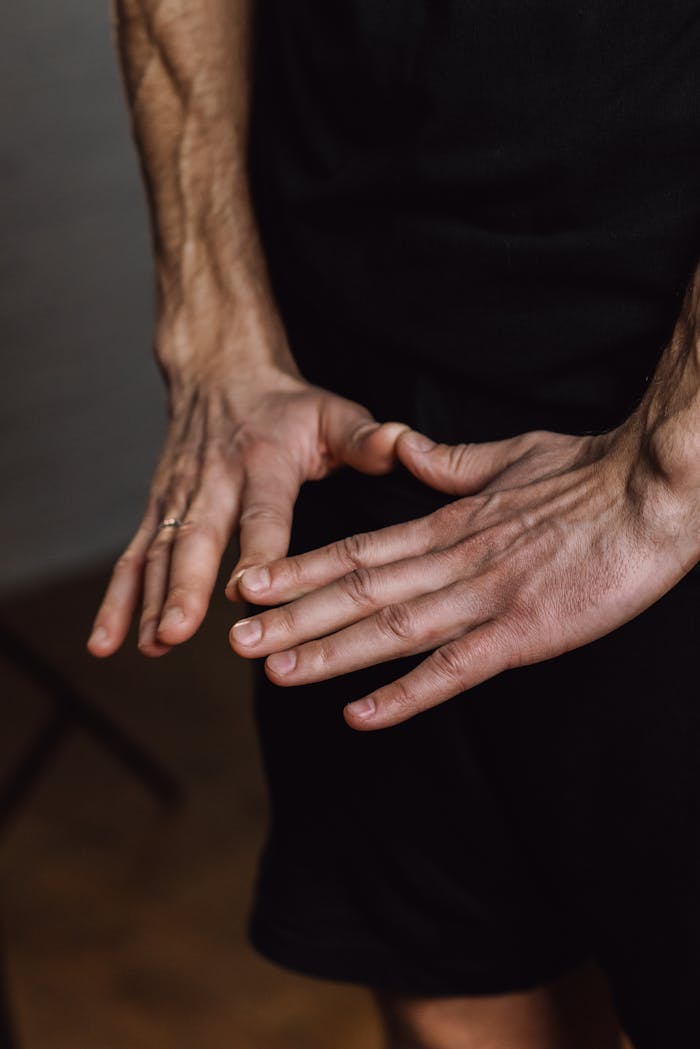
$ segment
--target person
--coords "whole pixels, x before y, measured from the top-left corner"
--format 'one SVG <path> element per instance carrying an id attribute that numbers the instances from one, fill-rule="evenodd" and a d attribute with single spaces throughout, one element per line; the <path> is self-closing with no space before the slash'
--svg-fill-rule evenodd
<path id="1" fill-rule="evenodd" d="M 700 591 L 700 273 L 700 13 L 692 0 L 593 0 L 587 5 L 443 0 L 265 0 L 116 0 L 118 41 L 152 217 L 158 304 L 155 353 L 168 389 L 169 427 L 143 519 L 113 571 L 87 647 L 97 657 L 116 651 L 140 607 L 139 650 L 153 658 L 190 639 L 202 622 L 231 535 L 241 546 L 226 592 L 249 612 L 230 631 L 234 652 L 255 662 L 255 707 L 273 809 L 249 925 L 252 942 L 268 957 L 298 971 L 373 989 L 385 1017 L 388 1046 L 442 1049 L 606 1049 L 627 1036 L 638 1049 L 694 1044 L 699 1035 L 698 778 L 697 628 Z"/>

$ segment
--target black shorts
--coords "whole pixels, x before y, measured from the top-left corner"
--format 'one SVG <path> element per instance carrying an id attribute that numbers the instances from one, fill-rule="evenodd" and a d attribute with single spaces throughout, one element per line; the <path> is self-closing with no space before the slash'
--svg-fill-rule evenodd
<path id="1" fill-rule="evenodd" d="M 700 679 L 700 579 L 696 569 L 650 609 L 603 639 L 547 662 L 508 671 L 397 727 L 365 734 L 351 730 L 341 717 L 344 704 L 399 676 L 423 657 L 402 659 L 321 683 L 289 689 L 275 688 L 256 664 L 256 711 L 271 800 L 271 818 L 250 924 L 251 941 L 266 956 L 299 972 L 419 995 L 489 994 L 534 987 L 593 957 L 609 976 L 619 1016 L 638 1049 L 700 1044 L 697 1014 L 700 983 L 699 831 Z M 405 471 L 374 479 L 346 470 L 303 488 L 296 510 L 291 551 L 298 552 L 358 532 L 421 516 L 449 499 L 417 484 Z M 398 417 L 444 439 L 487 439 L 542 425 L 554 428 L 533 406 L 475 403 L 452 383 L 415 371 L 382 388 L 360 369 L 342 392 L 366 400 L 380 419 Z M 567 430 L 564 409 L 558 427 Z"/>

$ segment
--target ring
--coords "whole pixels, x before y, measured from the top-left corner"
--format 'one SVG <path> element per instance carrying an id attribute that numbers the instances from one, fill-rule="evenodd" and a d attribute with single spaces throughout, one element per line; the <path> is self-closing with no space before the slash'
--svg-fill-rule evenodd
<path id="1" fill-rule="evenodd" d="M 164 520 L 159 523 L 157 531 L 163 528 L 172 527 L 177 528 L 181 527 L 182 523 L 180 519 L 172 517 L 162 519 Z"/>

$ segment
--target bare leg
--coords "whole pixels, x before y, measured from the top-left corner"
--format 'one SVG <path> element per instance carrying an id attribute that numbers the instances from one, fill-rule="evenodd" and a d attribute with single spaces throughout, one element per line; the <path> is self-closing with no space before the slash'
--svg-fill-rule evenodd
<path id="1" fill-rule="evenodd" d="M 412 998 L 391 994 L 376 995 L 385 1024 L 387 1049 L 622 1049 L 629 1048 L 619 1029 L 604 978 L 594 966 L 585 966 L 548 985 L 525 992 L 493 996 L 438 998 Z"/>

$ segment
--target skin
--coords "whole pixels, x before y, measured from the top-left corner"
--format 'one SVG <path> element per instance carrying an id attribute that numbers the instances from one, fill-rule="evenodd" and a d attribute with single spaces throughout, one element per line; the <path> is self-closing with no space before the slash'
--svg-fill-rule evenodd
<path id="1" fill-rule="evenodd" d="M 442 447 L 398 422 L 379 422 L 362 406 L 307 383 L 296 366 L 272 294 L 250 200 L 246 174 L 252 0 L 116 0 L 117 35 L 130 111 L 150 206 L 158 303 L 154 350 L 167 390 L 169 426 L 141 523 L 116 563 L 87 644 L 89 653 L 102 659 L 118 651 L 137 616 L 139 651 L 155 658 L 192 637 L 203 621 L 226 547 L 235 534 L 241 550 L 226 591 L 230 598 L 283 606 L 234 625 L 230 643 L 242 657 L 265 657 L 269 677 L 282 686 L 326 678 L 409 651 L 430 653 L 415 672 L 346 709 L 347 723 L 358 730 L 389 726 L 451 697 L 509 666 L 545 659 L 597 637 L 637 614 L 677 582 L 700 556 L 698 498 L 700 372 L 695 284 L 689 290 L 676 331 L 640 409 L 616 432 L 585 437 L 539 432 L 488 445 Z M 427 484 L 455 495 L 454 503 L 427 517 L 287 560 L 294 500 L 301 484 L 343 467 L 382 475 L 399 461 Z M 523 995 L 443 1001 L 396 999 L 383 1001 L 392 1049 L 415 1045 L 550 1049 L 559 991 L 549 986 Z M 613 1046 L 619 1037 L 607 1000 L 584 976 L 574 974 L 569 990 L 604 1027 Z M 583 1037 L 574 1021 L 556 1034 L 558 1049 L 602 1049 L 600 1032 Z M 181 518 L 182 528 L 157 528 L 165 517 Z M 260 627 L 260 640 L 250 641 L 251 623 Z M 296 667 L 281 673 L 292 656 Z"/>
<path id="2" fill-rule="evenodd" d="M 476 685 L 506 669 L 542 661 L 595 640 L 633 618 L 668 591 L 700 558 L 700 460 L 683 420 L 689 409 L 694 420 L 698 405 L 672 407 L 678 373 L 695 382 L 697 344 L 682 345 L 668 381 L 661 374 L 652 388 L 655 403 L 646 403 L 625 424 L 607 434 L 581 437 L 538 431 L 500 442 L 455 446 L 439 445 L 410 430 L 398 435 L 396 455 L 419 480 L 458 498 L 419 520 L 348 538 L 314 551 L 245 571 L 238 586 L 248 601 L 281 606 L 234 624 L 230 643 L 239 654 L 266 658 L 265 669 L 272 682 L 286 686 L 315 682 L 409 654 L 430 653 L 415 670 L 345 707 L 346 721 L 355 729 L 378 729 L 397 724 Z M 671 468 L 666 468 L 664 445 L 670 443 Z M 650 433 L 648 421 L 651 416 L 661 421 Z"/>
<path id="3" fill-rule="evenodd" d="M 116 564 L 88 642 L 88 650 L 97 657 L 109 656 L 121 646 L 140 605 L 138 647 L 146 656 L 161 656 L 193 635 L 203 621 L 223 555 L 234 531 L 239 538 L 240 556 L 234 575 L 246 566 L 286 554 L 294 500 L 301 484 L 345 465 L 374 475 L 389 471 L 395 462 L 393 446 L 403 424 L 376 422 L 364 407 L 306 382 L 294 362 L 272 294 L 251 205 L 245 163 L 248 124 L 251 5 L 247 0 L 118 0 L 115 13 L 125 83 L 150 206 L 158 296 L 155 353 L 168 393 L 168 428 L 142 521 Z M 180 530 L 157 527 L 165 517 L 184 520 Z"/>
<path id="4" fill-rule="evenodd" d="M 599 971 L 593 965 L 585 965 L 547 985 L 533 991 L 497 996 L 431 998 L 410 998 L 385 993 L 377 996 L 377 1003 L 384 1022 L 389 1049 L 516 1049 L 535 1046 L 539 1049 L 590 1049 L 630 1049 L 629 1043 L 619 1034 L 606 984 Z"/>

